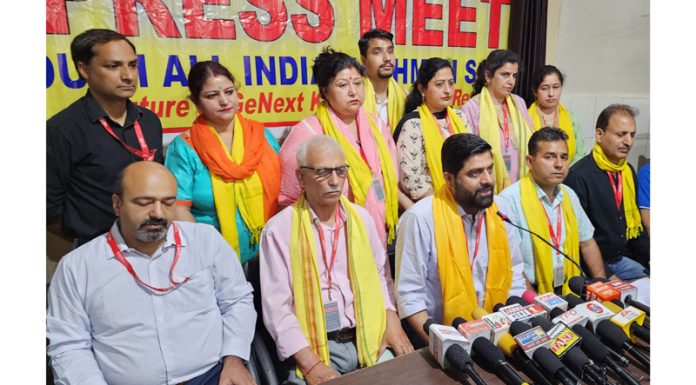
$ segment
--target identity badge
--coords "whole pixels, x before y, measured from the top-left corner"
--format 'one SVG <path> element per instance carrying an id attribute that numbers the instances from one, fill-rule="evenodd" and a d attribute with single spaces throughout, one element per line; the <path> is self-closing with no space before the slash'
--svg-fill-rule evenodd
<path id="1" fill-rule="evenodd" d="M 333 300 L 327 302 L 323 304 L 325 317 L 326 327 L 326 331 L 329 332 L 336 331 L 341 329 L 341 324 L 338 309 L 338 305 L 337 301 Z"/>
<path id="2" fill-rule="evenodd" d="M 512 167 L 511 164 L 511 155 L 509 154 L 503 154 L 503 158 L 505 165 L 507 171 L 510 172 Z"/>
<path id="3" fill-rule="evenodd" d="M 372 185 L 374 189 L 376 196 L 376 198 L 380 201 L 384 201 L 385 199 L 385 195 L 383 187 L 378 178 L 376 178 L 376 177 L 372 179 Z"/>

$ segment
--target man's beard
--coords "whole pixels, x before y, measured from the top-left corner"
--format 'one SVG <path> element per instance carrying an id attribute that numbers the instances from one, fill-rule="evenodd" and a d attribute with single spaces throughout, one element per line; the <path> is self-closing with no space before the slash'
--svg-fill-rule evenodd
<path id="1" fill-rule="evenodd" d="M 477 189 L 473 193 L 467 190 L 455 178 L 455 184 L 454 199 L 463 207 L 468 207 L 478 209 L 485 209 L 491 206 L 493 202 L 493 184 L 488 184 L 484 185 Z M 488 196 L 481 196 L 481 194 L 488 191 L 489 189 L 492 193 Z"/>
<path id="2" fill-rule="evenodd" d="M 152 218 L 143 222 L 136 232 L 136 237 L 140 242 L 150 243 L 162 240 L 166 235 L 168 229 L 168 225 L 167 221 L 163 218 Z M 160 225 L 161 227 L 157 229 L 149 229 L 145 227 L 149 225 Z"/>
<path id="3" fill-rule="evenodd" d="M 388 79 L 392 77 L 394 71 L 394 67 L 392 65 L 392 69 L 387 73 L 383 72 L 381 68 L 379 69 L 378 70 L 378 77 L 382 79 Z"/>

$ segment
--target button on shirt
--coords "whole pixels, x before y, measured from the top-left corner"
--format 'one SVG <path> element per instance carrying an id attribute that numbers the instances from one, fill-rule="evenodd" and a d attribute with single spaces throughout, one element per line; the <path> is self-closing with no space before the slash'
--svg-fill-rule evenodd
<path id="1" fill-rule="evenodd" d="M 276 344 L 279 359 L 284 360 L 310 345 L 302 331 L 296 316 L 293 296 L 292 275 L 290 260 L 290 230 L 294 205 L 285 209 L 269 220 L 261 235 L 260 250 L 260 280 L 262 292 L 263 316 L 265 325 Z M 339 235 L 335 263 L 332 273 L 332 284 L 331 299 L 337 302 L 341 327 L 351 328 L 356 326 L 353 295 L 348 271 L 345 224 L 345 212 L 342 208 L 334 226 L 322 225 L 310 207 L 310 217 L 314 225 L 314 237 L 317 267 L 323 303 L 329 301 L 329 290 L 327 269 L 322 254 L 321 245 L 316 226 L 321 226 L 324 232 L 324 247 L 327 253 L 327 261 L 330 261 L 334 232 L 338 227 Z M 362 207 L 353 205 L 365 225 L 374 255 L 386 310 L 395 310 L 388 292 L 384 267 L 386 259 L 386 253 L 377 233 L 376 228 L 369 213 Z"/>
<path id="2" fill-rule="evenodd" d="M 573 190 L 564 185 L 562 190 L 559 185 L 552 203 L 546 194 L 535 182 L 537 197 L 540 201 L 555 232 L 558 221 L 559 207 L 567 191 L 578 222 L 578 227 L 579 241 L 584 242 L 593 238 L 594 228 L 582 207 L 577 196 Z M 521 240 L 520 248 L 524 262 L 524 271 L 527 278 L 532 284 L 536 284 L 534 255 L 532 243 L 532 235 L 516 228 L 516 231 Z M 517 224 L 524 228 L 529 228 L 521 203 L 520 182 L 518 181 L 508 187 L 501 192 L 500 196 L 508 200 L 512 211 L 518 220 Z M 565 257 L 552 250 L 553 260 L 553 268 L 564 267 Z M 567 231 L 563 217 L 563 213 L 561 208 L 561 226 L 560 249 L 570 253 L 563 248 Z M 546 240 L 553 243 L 551 239 Z"/>
<path id="3" fill-rule="evenodd" d="M 177 384 L 204 373 L 228 354 L 248 360 L 256 319 L 251 286 L 246 280 L 237 256 L 221 235 L 211 225 L 177 222 L 182 240 L 181 254 L 172 274 L 175 281 L 189 280 L 168 293 L 156 293 L 137 283 L 134 278 L 114 256 L 104 234 L 66 255 L 61 261 L 50 285 L 47 323 L 48 351 L 58 384 Z M 169 273 L 175 253 L 175 244 L 171 225 L 161 248 L 150 257 L 127 247 L 115 223 L 111 229 L 117 245 L 142 281 L 152 286 L 165 288 L 170 286 Z"/>
<path id="4" fill-rule="evenodd" d="M 158 117 L 151 111 L 127 101 L 127 115 L 123 126 L 111 120 L 105 111 L 89 93 L 46 121 L 47 146 L 47 191 L 47 224 L 53 223 L 63 217 L 63 230 L 66 236 L 89 240 L 107 231 L 116 218 L 113 211 L 111 198 L 117 176 L 127 165 L 143 159 L 128 151 L 104 129 L 98 120 L 105 118 L 114 133 L 126 143 L 136 149 L 141 148 L 134 129 L 134 121 L 138 121 L 150 151 L 155 150 L 155 162 L 163 163 L 162 128 Z"/>
<path id="5" fill-rule="evenodd" d="M 423 310 L 437 323 L 441 323 L 443 319 L 443 306 L 441 284 L 439 275 L 437 249 L 435 244 L 434 223 L 432 204 L 433 196 L 428 196 L 415 204 L 403 215 L 399 222 L 396 249 L 396 287 L 399 315 L 403 319 Z M 480 211 L 477 216 L 467 215 L 461 206 L 457 205 L 460 216 L 462 216 L 469 254 L 469 262 L 474 262 L 472 272 L 478 305 L 483 306 L 485 295 L 485 286 L 488 264 L 488 254 L 485 217 Z M 505 223 L 511 255 L 512 281 L 509 295 L 521 295 L 527 288 L 522 274 L 523 262 L 519 247 L 519 237 L 512 227 Z M 478 220 L 483 220 L 477 256 L 474 261 L 474 255 L 476 241 L 476 228 Z M 495 201 L 502 213 L 510 212 L 506 201 L 496 196 Z M 515 221 L 514 215 L 510 218 Z"/>

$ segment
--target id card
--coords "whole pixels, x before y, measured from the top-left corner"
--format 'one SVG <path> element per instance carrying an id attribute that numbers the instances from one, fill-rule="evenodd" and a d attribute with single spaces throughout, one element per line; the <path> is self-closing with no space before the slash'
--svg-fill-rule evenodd
<path id="1" fill-rule="evenodd" d="M 338 309 L 338 305 L 337 301 L 333 300 L 327 302 L 323 305 L 325 317 L 326 327 L 326 332 L 331 332 L 336 331 L 341 329 L 341 324 Z"/>
<path id="2" fill-rule="evenodd" d="M 507 171 L 510 172 L 511 170 L 511 155 L 509 154 L 503 154 L 503 158 L 505 165 Z"/>
<path id="3" fill-rule="evenodd" d="M 378 200 L 379 201 L 384 201 L 385 197 L 385 194 L 382 186 L 380 182 L 377 178 L 373 178 L 372 180 L 372 184 L 374 188 L 375 193 Z"/>
<path id="4" fill-rule="evenodd" d="M 562 286 L 564 283 L 564 266 L 562 262 L 562 260 L 554 269 L 554 282 L 553 286 L 556 287 Z"/>

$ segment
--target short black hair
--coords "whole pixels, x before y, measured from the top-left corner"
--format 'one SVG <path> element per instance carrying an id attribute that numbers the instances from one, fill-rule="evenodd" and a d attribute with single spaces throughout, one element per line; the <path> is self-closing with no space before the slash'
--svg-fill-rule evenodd
<path id="1" fill-rule="evenodd" d="M 441 158 L 443 171 L 455 175 L 461 170 L 466 160 L 471 156 L 486 152 L 492 149 L 489 143 L 476 135 L 468 133 L 453 134 L 444 141 L 441 151 Z"/>
<path id="2" fill-rule="evenodd" d="M 123 197 L 123 181 L 125 173 L 125 169 L 124 167 L 118 174 L 114 183 L 114 194 L 121 198 Z"/>
<path id="3" fill-rule="evenodd" d="M 596 127 L 605 132 L 609 124 L 609 121 L 612 116 L 617 113 L 624 113 L 628 114 L 635 119 L 639 112 L 636 108 L 623 104 L 611 104 L 602 111 L 598 117 L 596 124 Z"/>
<path id="4" fill-rule="evenodd" d="M 563 131 L 559 128 L 551 127 L 545 127 L 533 133 L 528 142 L 528 154 L 534 156 L 539 149 L 539 142 L 547 142 L 562 141 L 566 142 L 568 139 L 568 135 Z"/>
<path id="5" fill-rule="evenodd" d="M 79 61 L 88 66 L 95 53 L 93 49 L 95 45 L 107 43 L 111 41 L 120 40 L 126 41 L 130 45 L 134 52 L 137 52 L 133 43 L 122 34 L 112 30 L 106 29 L 89 29 L 77 35 L 71 43 L 70 47 L 72 59 L 76 69 Z M 84 79 L 77 70 L 80 79 Z"/>
<path id="6" fill-rule="evenodd" d="M 364 75 L 364 69 L 355 58 L 342 52 L 336 51 L 327 45 L 316 58 L 312 68 L 313 74 L 322 98 L 326 100 L 325 91 L 332 79 L 341 71 L 347 68 L 355 68 L 361 76 Z"/>
<path id="7" fill-rule="evenodd" d="M 393 43 L 393 34 L 389 32 L 379 29 L 372 29 L 363 34 L 361 38 L 359 39 L 358 44 L 359 49 L 361 56 L 365 57 L 367 55 L 367 51 L 369 44 L 369 40 L 374 39 L 383 39 L 388 40 Z"/>

